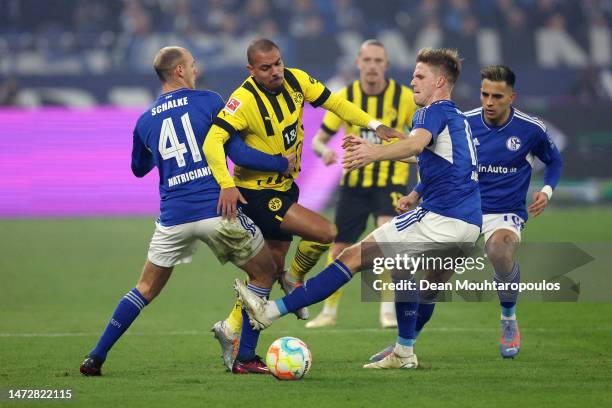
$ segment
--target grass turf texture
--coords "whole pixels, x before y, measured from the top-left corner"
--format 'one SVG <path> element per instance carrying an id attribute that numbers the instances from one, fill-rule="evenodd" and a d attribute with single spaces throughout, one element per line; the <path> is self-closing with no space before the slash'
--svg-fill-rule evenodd
<path id="1" fill-rule="evenodd" d="M 147 244 L 154 227 L 151 219 L 114 219 L 0 220 L 1 237 L 0 358 L 0 387 L 5 398 L 7 388 L 73 389 L 75 401 L 22 402 L 0 401 L 1 406 L 146 406 L 262 406 L 341 406 L 513 406 L 610 406 L 612 395 L 612 304 L 598 303 L 519 303 L 518 314 L 523 336 L 523 349 L 516 360 L 502 361 L 497 352 L 499 309 L 496 303 L 441 303 L 417 345 L 417 353 L 423 368 L 415 371 L 371 371 L 360 368 L 368 357 L 394 340 L 396 331 L 378 329 L 378 305 L 359 302 L 359 283 L 350 283 L 341 304 L 338 326 L 332 330 L 306 330 L 303 323 L 289 315 L 261 334 L 259 352 L 262 356 L 273 340 L 286 334 L 304 339 L 313 353 L 313 369 L 302 382 L 279 382 L 268 376 L 233 376 L 223 370 L 218 346 L 209 330 L 214 322 L 225 317 L 233 301 L 232 279 L 243 274 L 233 266 L 221 267 L 206 247 L 201 246 L 192 264 L 179 266 L 161 296 L 148 306 L 110 353 L 101 378 L 81 377 L 77 368 L 87 352 L 93 347 L 120 298 L 135 284 L 146 255 Z M 611 209 L 579 210 L 551 210 L 530 223 L 524 234 L 525 241 L 610 241 Z M 320 305 L 310 309 L 313 316 L 320 310 Z"/>

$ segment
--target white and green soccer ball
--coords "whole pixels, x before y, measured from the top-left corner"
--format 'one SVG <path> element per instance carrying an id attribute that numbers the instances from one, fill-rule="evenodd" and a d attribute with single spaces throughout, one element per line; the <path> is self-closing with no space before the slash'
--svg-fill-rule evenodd
<path id="1" fill-rule="evenodd" d="M 298 338 L 290 337 L 283 337 L 274 341 L 268 350 L 266 357 L 266 363 L 272 374 L 279 380 L 298 380 L 302 378 L 307 374 L 311 367 L 312 361 L 312 356 L 310 351 L 304 342 Z"/>

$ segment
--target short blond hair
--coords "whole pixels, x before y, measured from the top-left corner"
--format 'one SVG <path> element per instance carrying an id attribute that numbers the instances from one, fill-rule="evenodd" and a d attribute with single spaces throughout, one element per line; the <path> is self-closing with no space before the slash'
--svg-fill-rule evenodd
<path id="1" fill-rule="evenodd" d="M 163 83 L 167 82 L 170 78 L 176 66 L 185 63 L 185 49 L 177 46 L 168 46 L 160 49 L 154 60 L 153 66 L 158 76 Z"/>

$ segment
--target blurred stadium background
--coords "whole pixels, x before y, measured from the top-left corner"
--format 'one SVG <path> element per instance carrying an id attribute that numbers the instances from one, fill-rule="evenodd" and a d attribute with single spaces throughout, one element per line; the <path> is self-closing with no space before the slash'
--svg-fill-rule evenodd
<path id="1" fill-rule="evenodd" d="M 248 43 L 259 35 L 272 38 L 281 46 L 286 65 L 303 68 L 335 90 L 358 76 L 353 63 L 360 42 L 368 38 L 378 38 L 386 44 L 392 64 L 389 75 L 408 85 L 416 51 L 425 46 L 458 48 L 464 59 L 464 69 L 455 96 L 460 107 L 467 110 L 478 105 L 480 66 L 504 62 L 517 72 L 518 108 L 545 119 L 565 158 L 565 170 L 553 204 L 600 204 L 612 201 L 612 119 L 612 38 L 610 34 L 612 0 L 431 0 L 414 1 L 316 0 L 0 0 L 0 120 L 3 124 L 0 145 L 0 168 L 5 188 L 0 194 L 0 217 L 74 215 L 156 214 L 156 174 L 143 183 L 129 173 L 130 132 L 140 112 L 155 98 L 160 86 L 150 65 L 158 48 L 175 43 L 191 49 L 203 71 L 199 85 L 219 92 L 225 98 L 245 77 L 245 50 Z M 319 210 L 328 204 L 341 170 L 338 165 L 326 173 L 326 183 L 321 184 L 321 165 L 307 147 L 304 151 L 306 165 L 299 181 L 306 204 Z M 316 132 L 323 111 L 309 110 L 305 124 L 307 140 Z M 23 162 L 23 151 L 30 160 Z"/>
<path id="2" fill-rule="evenodd" d="M 221 267 L 206 246 L 200 249 L 193 263 L 180 267 L 160 298 L 151 304 L 114 350 L 101 382 L 81 377 L 77 366 L 98 337 L 118 299 L 134 283 L 143 262 L 158 210 L 157 173 L 138 180 L 130 172 L 131 133 L 137 118 L 159 92 L 159 82 L 150 65 L 159 47 L 176 44 L 190 48 L 203 70 L 199 86 L 215 90 L 225 98 L 247 76 L 245 48 L 254 37 L 268 36 L 280 44 L 287 65 L 303 68 L 335 90 L 358 76 L 353 64 L 360 42 L 375 36 L 386 44 L 392 64 L 390 76 L 409 85 L 416 51 L 423 46 L 458 47 L 464 59 L 464 69 L 454 96 L 461 109 L 478 107 L 480 66 L 504 62 L 517 72 L 518 108 L 544 119 L 564 156 L 565 170 L 549 211 L 529 224 L 523 239 L 530 242 L 605 242 L 597 264 L 607 272 L 612 214 L 612 77 L 612 0 L 8 0 L 0 0 L 0 278 L 0 392 L 13 387 L 74 389 L 78 406 L 179 406 L 221 406 L 231 395 L 234 405 L 265 401 L 267 406 L 287 406 L 289 400 L 308 406 L 475 406 L 609 406 L 612 363 L 610 355 L 612 303 L 527 303 L 519 305 L 524 347 L 517 361 L 503 361 L 497 356 L 498 305 L 494 303 L 442 303 L 419 343 L 419 358 L 426 367 L 415 375 L 399 372 L 369 374 L 360 368 L 365 358 L 393 338 L 393 332 L 378 329 L 377 306 L 359 301 L 360 285 L 349 285 L 336 330 L 312 331 L 295 319 L 286 319 L 262 334 L 259 352 L 280 335 L 298 336 L 307 342 L 316 359 L 308 380 L 292 385 L 273 382 L 268 378 L 238 378 L 222 372 L 218 347 L 208 330 L 213 323 L 224 317 L 233 303 L 232 278 L 242 276 L 236 267 Z M 307 146 L 320 124 L 322 109 L 308 109 L 305 114 L 304 170 L 298 180 L 304 205 L 320 210 L 332 208 L 341 166 L 324 167 Z M 535 172 L 533 187 L 541 187 L 541 172 Z M 338 149 L 339 136 L 331 140 Z M 249 392 L 236 392 L 245 385 Z"/>

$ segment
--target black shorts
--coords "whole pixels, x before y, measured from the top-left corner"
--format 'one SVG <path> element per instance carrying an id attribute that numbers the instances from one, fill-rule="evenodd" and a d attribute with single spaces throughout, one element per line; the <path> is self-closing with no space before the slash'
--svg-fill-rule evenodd
<path id="1" fill-rule="evenodd" d="M 397 216 L 395 208 L 399 198 L 407 194 L 407 187 L 402 185 L 393 185 L 386 187 L 361 188 L 357 187 L 353 188 L 344 186 L 341 187 L 338 204 L 336 208 L 335 221 L 338 231 L 339 232 L 334 242 L 353 243 L 357 242 L 367 226 L 369 216 L 372 215 L 376 218 L 379 216 Z"/>
<path id="2" fill-rule="evenodd" d="M 255 190 L 238 187 L 241 193 L 247 201 L 247 204 L 241 204 L 242 211 L 261 229 L 264 239 L 283 241 L 292 241 L 293 235 L 281 230 L 280 226 L 288 210 L 293 203 L 297 203 L 299 196 L 299 188 L 294 182 L 292 186 L 289 190 L 283 192 L 277 190 L 269 189 Z"/>

